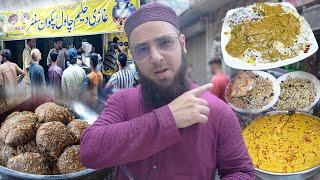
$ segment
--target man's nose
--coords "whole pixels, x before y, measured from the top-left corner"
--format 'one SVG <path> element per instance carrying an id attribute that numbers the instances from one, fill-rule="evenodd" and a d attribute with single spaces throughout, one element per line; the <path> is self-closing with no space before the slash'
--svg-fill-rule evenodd
<path id="1" fill-rule="evenodd" d="M 153 43 L 150 47 L 150 57 L 152 62 L 157 63 L 162 61 L 163 59 L 163 57 L 161 53 Z"/>

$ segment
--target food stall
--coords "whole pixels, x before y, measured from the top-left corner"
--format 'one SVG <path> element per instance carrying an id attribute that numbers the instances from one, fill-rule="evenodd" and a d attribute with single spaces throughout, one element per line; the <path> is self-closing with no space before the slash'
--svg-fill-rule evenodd
<path id="1" fill-rule="evenodd" d="M 69 102 L 59 99 L 52 99 L 47 92 L 42 97 L 22 99 L 17 96 L 15 103 L 8 106 L 0 104 L 0 179 L 111 179 L 113 175 L 113 168 L 102 169 L 100 170 L 88 169 L 81 164 L 80 159 L 80 137 L 86 127 L 93 123 L 104 108 L 105 102 L 96 97 L 96 101 L 92 101 L 92 96 L 88 97 L 86 93 L 82 94 L 77 101 Z M 20 39 L 63 37 L 68 37 L 99 34 L 107 34 L 123 31 L 123 25 L 126 19 L 139 5 L 139 0 L 116 0 L 112 1 L 106 0 L 101 1 L 91 0 L 85 1 L 73 1 L 69 3 L 61 4 L 48 7 L 36 7 L 28 9 L 4 11 L 0 11 L 0 40 L 9 41 Z M 81 59 L 89 67 L 88 59 L 88 55 L 94 50 L 91 44 L 85 42 L 80 45 L 83 51 Z M 90 98 L 90 102 L 86 101 Z"/>
<path id="2" fill-rule="evenodd" d="M 281 67 L 302 61 L 314 54 L 318 49 L 317 41 L 308 23 L 290 3 L 283 2 L 281 3 L 258 3 L 245 7 L 233 9 L 228 11 L 223 23 L 221 37 L 222 54 L 226 65 L 241 71 L 232 79 L 225 91 L 225 99 L 237 114 L 241 122 L 244 140 L 254 164 L 258 179 L 271 180 L 306 179 L 311 178 L 315 179 L 319 178 L 320 168 L 320 118 L 311 114 L 319 101 L 320 97 L 320 82 L 314 75 L 301 71 L 297 71 L 286 73 L 282 72 L 274 77 L 275 68 Z"/>

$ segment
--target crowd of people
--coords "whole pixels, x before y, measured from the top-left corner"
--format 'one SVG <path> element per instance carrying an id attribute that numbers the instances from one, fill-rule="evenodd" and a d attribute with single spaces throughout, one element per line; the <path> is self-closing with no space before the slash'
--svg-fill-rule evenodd
<path id="1" fill-rule="evenodd" d="M 36 101 L 51 98 L 54 100 L 62 100 L 68 103 L 79 100 L 81 97 L 86 101 L 90 102 L 94 105 L 98 98 L 108 96 L 118 90 L 123 88 L 132 87 L 137 84 L 138 80 L 136 73 L 126 67 L 127 62 L 127 58 L 126 54 L 120 51 L 112 55 L 115 60 L 117 66 L 118 72 L 106 75 L 102 73 L 105 65 L 99 66 L 99 60 L 100 56 L 95 53 L 90 53 L 90 73 L 87 74 L 78 62 L 78 51 L 74 48 L 67 49 L 63 47 L 63 40 L 60 38 L 55 38 L 54 42 L 54 46 L 49 52 L 46 64 L 48 67 L 47 75 L 42 64 L 42 56 L 40 50 L 35 47 L 35 40 L 28 38 L 23 54 L 23 65 L 22 69 L 14 62 L 9 49 L 2 50 L 0 54 L 1 61 L 0 66 L 0 100 L 7 106 L 16 104 L 31 97 Z M 106 56 L 106 62 L 110 58 Z M 117 47 L 115 44 L 113 48 Z"/>
<path id="2" fill-rule="evenodd" d="M 16 103 L 16 98 L 20 99 L 28 99 L 30 96 L 37 99 L 40 99 L 49 95 L 55 100 L 61 99 L 70 102 L 78 100 L 81 96 L 87 103 L 98 97 L 104 98 L 109 96 L 120 89 L 136 86 L 139 82 L 138 78 L 138 74 L 127 66 L 127 55 L 121 51 L 118 45 L 118 38 L 115 37 L 109 45 L 104 61 L 100 62 L 99 56 L 95 53 L 91 53 L 90 58 L 91 72 L 87 75 L 83 68 L 78 65 L 77 62 L 79 51 L 73 48 L 67 49 L 63 47 L 64 42 L 62 38 L 54 38 L 54 47 L 50 50 L 46 59 L 46 64 L 48 67 L 47 76 L 45 76 L 45 71 L 40 62 L 42 58 L 40 50 L 35 48 L 36 44 L 34 39 L 28 39 L 22 54 L 23 60 L 23 65 L 22 70 L 18 65 L 13 62 L 10 50 L 6 49 L 1 52 L 0 56 L 1 60 L 0 71 L 0 86 L 1 90 L 0 99 L 7 105 Z M 213 75 L 211 81 L 214 85 L 211 92 L 224 101 L 224 91 L 230 79 L 221 69 L 221 59 L 215 58 L 209 62 L 210 70 Z M 189 76 L 191 77 L 191 68 Z"/>
<path id="3" fill-rule="evenodd" d="M 28 39 L 25 49 L 23 51 L 23 65 L 22 70 L 17 64 L 13 63 L 10 50 L 6 49 L 1 52 L 0 56 L 1 60 L 0 71 L 0 85 L 1 91 L 0 98 L 5 105 L 15 104 L 17 98 L 21 100 L 31 97 L 38 99 L 50 96 L 55 100 L 64 100 L 70 102 L 75 101 L 82 97 L 84 101 L 93 104 L 98 97 L 104 97 L 109 96 L 120 89 L 137 86 L 138 82 L 138 74 L 127 67 L 127 58 L 126 54 L 121 52 L 120 48 L 117 45 L 117 39 L 109 46 L 105 61 L 101 67 L 98 54 L 92 53 L 90 57 L 91 72 L 87 75 L 84 70 L 77 63 L 78 51 L 73 48 L 69 49 L 63 48 L 63 40 L 57 37 L 54 41 L 54 47 L 49 52 L 47 59 L 48 72 L 46 81 L 44 68 L 39 64 L 42 59 L 41 52 L 35 46 L 35 41 L 32 39 Z M 211 81 L 214 85 L 211 92 L 224 101 L 224 91 L 230 79 L 221 69 L 221 59 L 215 58 L 209 62 L 210 70 L 213 75 Z M 105 69 L 110 69 L 110 62 L 115 62 L 116 68 L 112 68 L 114 72 L 110 74 L 110 70 L 106 73 Z M 20 83 L 19 79 L 22 79 Z"/>
<path id="4" fill-rule="evenodd" d="M 4 104 L 8 105 L 13 104 L 19 99 L 28 99 L 30 96 L 36 99 L 41 99 L 49 95 L 55 100 L 63 100 L 69 102 L 76 101 L 81 97 L 86 102 L 94 104 L 97 98 L 109 96 L 120 89 L 137 86 L 138 82 L 138 74 L 127 67 L 127 58 L 126 54 L 121 52 L 120 48 L 117 45 L 117 39 L 113 38 L 113 43 L 109 46 L 104 63 L 99 62 L 99 55 L 93 52 L 90 56 L 91 73 L 87 74 L 82 67 L 77 64 L 78 53 L 76 49 L 72 48 L 68 50 L 63 47 L 63 40 L 57 37 L 54 41 L 54 46 L 49 52 L 46 63 L 49 68 L 46 81 L 44 68 L 39 64 L 42 59 L 41 52 L 35 46 L 35 40 L 29 38 L 23 52 L 23 65 L 22 69 L 16 64 L 12 62 L 12 58 L 10 50 L 6 49 L 1 52 L 0 56 L 1 60 L 0 71 L 0 85 L 1 91 L 0 98 Z M 221 69 L 221 59 L 215 58 L 209 62 L 210 70 L 213 75 L 211 81 L 214 85 L 211 92 L 224 101 L 224 91 L 230 79 Z M 113 73 L 110 73 L 110 63 L 114 63 L 116 68 L 112 68 Z"/>

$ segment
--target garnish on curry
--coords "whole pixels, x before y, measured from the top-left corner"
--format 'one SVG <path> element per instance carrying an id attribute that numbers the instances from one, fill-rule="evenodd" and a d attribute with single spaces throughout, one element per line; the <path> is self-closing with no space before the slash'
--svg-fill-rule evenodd
<path id="1" fill-rule="evenodd" d="M 242 131 L 242 134 L 250 155 L 256 168 L 272 172 L 285 173 L 302 171 L 316 166 L 320 164 L 320 122 L 316 117 L 298 113 L 291 115 L 284 114 L 267 115 L 257 118 Z"/>

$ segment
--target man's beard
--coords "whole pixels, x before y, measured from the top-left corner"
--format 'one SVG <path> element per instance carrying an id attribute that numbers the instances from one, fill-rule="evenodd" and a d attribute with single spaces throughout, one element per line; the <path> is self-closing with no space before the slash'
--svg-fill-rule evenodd
<path id="1" fill-rule="evenodd" d="M 159 85 L 149 78 L 143 75 L 137 66 L 137 69 L 136 67 L 139 77 L 139 81 L 141 85 L 141 91 L 146 107 L 150 107 L 154 109 L 156 109 L 163 106 L 168 104 L 175 99 L 190 89 L 190 82 L 191 82 L 188 76 L 187 77 L 188 64 L 187 60 L 184 54 L 182 54 L 182 59 L 181 66 L 178 72 L 174 78 L 170 83 L 169 81 L 169 85 L 162 85 L 164 86 Z"/>

